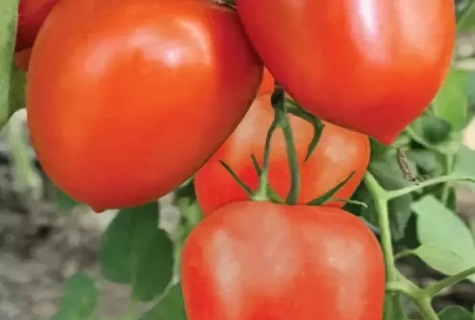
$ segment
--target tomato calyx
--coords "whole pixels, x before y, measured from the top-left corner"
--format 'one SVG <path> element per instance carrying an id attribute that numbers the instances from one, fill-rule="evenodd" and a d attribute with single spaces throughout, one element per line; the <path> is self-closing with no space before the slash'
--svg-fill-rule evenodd
<path id="1" fill-rule="evenodd" d="M 258 162 L 254 154 L 250 155 L 255 172 L 258 177 L 258 186 L 254 190 L 243 182 L 232 168 L 224 160 L 219 160 L 220 164 L 226 169 L 233 179 L 245 192 L 249 198 L 254 201 L 268 201 L 280 204 L 296 205 L 299 197 L 301 180 L 300 171 L 300 166 L 302 161 L 298 159 L 297 152 L 291 125 L 288 117 L 289 115 L 297 117 L 312 125 L 314 132 L 313 136 L 308 146 L 305 158 L 303 162 L 306 162 L 316 148 L 319 142 L 325 127 L 324 123 L 318 118 L 304 110 L 286 94 L 283 88 L 276 83 L 273 94 L 270 98 L 272 107 L 274 111 L 274 116 L 266 135 L 262 163 Z M 286 148 L 287 161 L 290 169 L 290 189 L 285 200 L 273 190 L 268 180 L 270 161 L 270 153 L 272 138 L 276 130 L 281 129 L 283 134 Z M 317 206 L 322 205 L 330 201 L 335 201 L 334 197 L 346 184 L 355 175 L 354 171 L 343 180 L 330 189 L 311 201 L 304 203 L 310 206 Z M 347 202 L 347 199 L 341 199 L 338 201 Z"/>

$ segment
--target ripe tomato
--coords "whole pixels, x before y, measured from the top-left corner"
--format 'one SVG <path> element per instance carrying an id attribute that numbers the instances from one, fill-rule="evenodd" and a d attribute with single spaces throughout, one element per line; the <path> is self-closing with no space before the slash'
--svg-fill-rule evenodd
<path id="1" fill-rule="evenodd" d="M 362 221 L 341 209 L 303 206 L 283 206 L 265 202 L 242 202 L 231 204 L 218 210 L 200 223 L 191 233 L 185 243 L 182 255 L 181 277 L 186 311 L 189 320 L 261 320 L 265 319 L 280 320 L 381 320 L 385 287 L 385 272 L 382 252 L 376 239 Z"/>
<path id="2" fill-rule="evenodd" d="M 59 0 L 20 0 L 19 5 L 19 11 L 17 35 L 16 46 L 16 51 L 21 51 L 32 47 L 40 28 L 51 11 L 58 1 Z"/>
<path id="3" fill-rule="evenodd" d="M 25 72 L 27 72 L 29 68 L 29 64 L 32 50 L 32 48 L 29 48 L 15 53 L 14 58 L 15 65 L 20 69 L 24 71 Z"/>
<path id="4" fill-rule="evenodd" d="M 327 123 L 317 146 L 309 159 L 305 161 L 307 150 L 314 133 L 313 126 L 305 121 L 294 116 L 289 116 L 293 133 L 300 165 L 301 183 L 301 189 L 299 197 L 299 203 L 306 203 L 325 193 L 343 181 L 355 170 L 354 176 L 339 190 L 335 197 L 348 199 L 353 194 L 365 172 L 370 158 L 370 148 L 368 136 Z M 206 215 L 229 203 L 248 199 L 247 195 L 220 163 L 220 159 L 228 164 L 243 181 L 253 189 L 258 188 L 258 178 L 251 157 L 253 153 L 261 164 L 263 160 L 263 152 L 267 131 L 273 120 L 274 114 L 270 101 L 270 95 L 262 95 L 257 98 L 244 118 L 234 132 L 198 172 L 195 176 L 195 187 L 198 203 Z M 284 199 L 290 189 L 290 173 L 284 137 L 281 130 L 276 130 L 273 137 L 270 154 L 269 178 L 270 186 Z M 342 207 L 344 202 L 332 202 L 327 205 Z"/>
<path id="5" fill-rule="evenodd" d="M 108 0 L 76 0 L 59 2 L 41 30 L 33 49 L 28 77 L 27 100 L 28 123 L 34 148 L 45 171 L 55 184 L 73 198 L 90 205 L 97 211 L 112 208 L 132 207 L 155 199 L 168 193 L 193 174 L 210 156 L 233 130 L 244 116 L 257 92 L 261 79 L 262 65 L 244 34 L 237 15 L 229 9 L 204 1 Z"/>
<path id="6" fill-rule="evenodd" d="M 264 68 L 262 81 L 259 90 L 258 95 L 268 94 L 272 94 L 274 90 L 274 79 L 267 68 Z"/>
<path id="7" fill-rule="evenodd" d="M 311 113 L 325 120 L 372 136 L 386 144 L 391 144 L 407 124 L 419 116 L 435 96 L 443 81 L 450 65 L 455 35 L 455 17 L 454 0 L 415 1 L 411 0 L 339 0 L 325 1 L 303 0 L 236 0 L 239 15 L 251 41 L 272 74 L 293 98 Z"/>

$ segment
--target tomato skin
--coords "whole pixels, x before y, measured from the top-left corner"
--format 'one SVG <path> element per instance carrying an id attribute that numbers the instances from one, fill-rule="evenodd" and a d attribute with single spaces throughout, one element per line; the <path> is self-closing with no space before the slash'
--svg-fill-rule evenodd
<path id="1" fill-rule="evenodd" d="M 267 68 L 264 68 L 262 80 L 261 85 L 259 89 L 258 95 L 271 94 L 273 93 L 274 89 L 274 83 L 275 81 L 273 77 Z"/>
<path id="2" fill-rule="evenodd" d="M 454 0 L 415 1 L 411 0 L 343 0 L 325 1 L 303 0 L 237 0 L 237 8 L 243 24 L 255 48 L 272 74 L 293 98 L 311 113 L 325 120 L 372 136 L 385 144 L 391 144 L 407 124 L 419 116 L 435 96 L 447 73 L 451 59 L 455 36 L 455 17 Z"/>
<path id="3" fill-rule="evenodd" d="M 29 68 L 29 65 L 31 56 L 32 48 L 29 48 L 15 53 L 14 58 L 15 65 L 21 70 L 25 72 L 27 72 Z"/>
<path id="4" fill-rule="evenodd" d="M 17 32 L 17 37 L 15 51 L 22 51 L 33 46 L 35 40 L 39 30 L 47 17 L 58 1 L 59 0 L 20 0 L 19 5 L 19 14 Z"/>
<path id="5" fill-rule="evenodd" d="M 264 319 L 281 320 L 381 320 L 385 286 L 385 273 L 382 253 L 376 238 L 358 218 L 340 209 L 320 207 L 298 206 L 283 206 L 265 202 L 239 202 L 223 207 L 202 221 L 191 233 L 185 243 L 182 255 L 181 277 L 186 311 L 189 320 L 260 320 Z"/>
<path id="6" fill-rule="evenodd" d="M 236 13 L 206 1 L 106 0 L 72 0 L 59 3 L 42 28 L 33 49 L 28 77 L 27 96 L 28 123 L 34 148 L 46 173 L 58 187 L 75 199 L 90 205 L 97 211 L 113 208 L 131 207 L 157 199 L 176 188 L 202 165 L 234 129 L 245 114 L 257 92 L 261 80 L 262 64 L 246 38 Z"/>
<path id="7" fill-rule="evenodd" d="M 308 146 L 312 139 L 314 133 L 312 125 L 299 118 L 289 115 L 300 166 L 301 188 L 298 201 L 302 204 L 306 203 L 325 193 L 347 178 L 355 170 L 354 175 L 335 196 L 335 198 L 349 199 L 358 186 L 367 168 L 370 158 L 370 145 L 368 136 L 324 122 L 325 126 L 320 141 L 309 159 L 305 161 Z M 244 118 L 235 130 L 200 170 L 195 175 L 195 189 L 198 202 L 204 214 L 208 215 L 219 208 L 229 203 L 247 200 L 247 195 L 220 163 L 220 159 L 228 164 L 241 179 L 254 190 L 258 187 L 258 178 L 251 160 L 251 154 L 255 155 L 260 164 L 262 164 L 264 146 L 267 133 L 273 119 L 273 111 L 270 101 L 270 95 L 262 95 L 257 98 Z M 276 130 L 273 137 L 270 154 L 269 181 L 272 188 L 284 199 L 290 189 L 290 175 L 285 142 L 282 131 Z M 335 201 L 324 205 L 329 206 L 342 207 L 345 203 Z"/>

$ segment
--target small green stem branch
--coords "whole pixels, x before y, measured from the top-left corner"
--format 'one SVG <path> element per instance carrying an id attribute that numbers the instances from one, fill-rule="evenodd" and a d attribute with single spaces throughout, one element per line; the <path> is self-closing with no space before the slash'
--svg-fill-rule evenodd
<path id="1" fill-rule="evenodd" d="M 272 137 L 281 120 L 282 114 L 276 110 L 275 112 L 274 119 L 267 133 L 265 143 L 263 158 L 263 165 L 259 177 L 259 186 L 254 195 L 254 198 L 258 200 L 263 199 L 263 200 L 267 199 L 267 193 L 268 177 L 270 156 L 270 152 Z"/>
<path id="2" fill-rule="evenodd" d="M 296 148 L 294 141 L 292 130 L 288 118 L 284 113 L 281 123 L 281 127 L 283 131 L 287 149 L 287 154 L 291 175 L 291 186 L 290 191 L 286 199 L 286 204 L 296 204 L 297 202 L 300 190 L 300 176 L 299 167 Z"/>
<path id="3" fill-rule="evenodd" d="M 430 297 L 432 297 L 436 295 L 446 288 L 450 287 L 463 280 L 470 276 L 475 274 L 475 266 L 474 266 L 457 274 L 444 279 L 422 290 L 424 294 Z"/>
<path id="4" fill-rule="evenodd" d="M 372 174 L 368 171 L 365 177 L 365 183 L 374 201 L 378 217 L 378 221 L 381 239 L 382 250 L 383 250 L 388 281 L 397 281 L 397 271 L 394 262 L 394 258 L 389 219 L 387 192 L 381 187 Z"/>
<path id="5" fill-rule="evenodd" d="M 428 180 L 415 185 L 400 189 L 397 190 L 387 191 L 386 192 L 387 199 L 390 200 L 403 196 L 430 186 L 447 182 L 459 180 L 459 181 L 466 180 L 471 180 L 466 178 L 462 178 L 450 175 L 445 175 L 439 177 Z"/>

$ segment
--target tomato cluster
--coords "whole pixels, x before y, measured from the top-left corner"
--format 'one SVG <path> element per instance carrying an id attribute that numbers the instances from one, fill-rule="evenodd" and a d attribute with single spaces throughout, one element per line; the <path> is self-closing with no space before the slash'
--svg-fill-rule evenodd
<path id="1" fill-rule="evenodd" d="M 368 166 L 370 154 L 369 136 L 390 145 L 407 125 L 422 113 L 439 89 L 450 63 L 455 31 L 453 1 L 388 0 L 384 1 L 346 0 L 319 1 L 309 0 L 237 0 L 236 9 L 207 0 L 41 0 L 21 0 L 16 51 L 17 64 L 27 71 L 27 112 L 32 144 L 44 171 L 60 189 L 99 212 L 111 208 L 128 208 L 158 199 L 195 174 L 196 197 L 206 217 L 193 231 L 184 245 L 182 264 L 182 286 L 189 320 L 253 320 L 264 319 L 381 320 L 384 298 L 385 274 L 382 252 L 374 235 L 358 218 L 340 208 L 357 188 Z M 290 153 L 288 137 L 276 130 L 266 149 L 269 130 L 280 111 L 288 121 L 296 151 Z M 293 187 L 292 154 L 301 178 L 296 203 L 283 200 Z M 275 196 L 250 202 L 248 190 L 262 190 L 262 182 L 267 193 Z M 342 182 L 329 199 L 317 205 L 308 205 Z M 285 105 L 290 101 L 300 109 L 289 115 Z M 282 89 L 288 94 L 277 100 Z M 308 147 L 318 140 L 314 151 Z"/>

